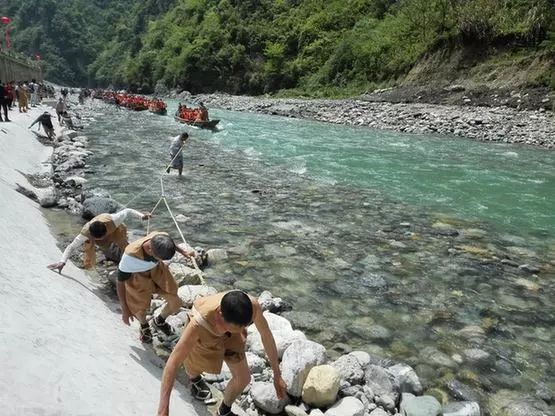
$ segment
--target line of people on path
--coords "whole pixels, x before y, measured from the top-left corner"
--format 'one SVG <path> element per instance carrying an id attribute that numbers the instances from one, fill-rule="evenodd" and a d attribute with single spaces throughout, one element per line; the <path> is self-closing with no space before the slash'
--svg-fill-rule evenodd
<path id="1" fill-rule="evenodd" d="M 14 108 L 16 100 L 19 112 L 27 112 L 30 107 L 35 107 L 42 102 L 42 98 L 53 96 L 55 92 L 53 88 L 44 84 L 38 83 L 34 79 L 30 82 L 24 81 L 16 83 L 15 81 L 3 82 L 0 79 L 0 122 L 9 122 L 8 112 Z M 4 114 L 4 118 L 2 118 L 2 111 Z"/>
<path id="2" fill-rule="evenodd" d="M 170 397 L 178 369 L 183 364 L 191 382 L 191 392 L 194 398 L 208 403 L 213 397 L 210 388 L 202 376 L 203 372 L 219 374 L 225 361 L 232 376 L 225 388 L 223 400 L 217 411 L 217 416 L 237 416 L 230 408 L 250 382 L 251 376 L 245 353 L 246 349 L 247 327 L 254 324 L 261 335 L 261 339 L 274 375 L 274 384 L 277 396 L 285 398 L 287 388 L 280 371 L 276 343 L 257 299 L 238 289 L 197 299 L 189 313 L 189 322 L 183 331 L 167 362 L 163 373 L 159 401 L 158 416 L 169 416 Z M 146 220 L 153 216 L 149 213 L 127 208 L 113 214 L 101 214 L 86 223 L 70 245 L 65 249 L 59 262 L 49 265 L 50 269 L 61 272 L 73 252 L 84 245 L 84 267 L 89 268 L 96 264 L 96 246 L 103 251 L 106 258 L 118 263 L 117 292 L 122 311 L 122 321 L 128 326 L 135 318 L 140 325 L 140 340 L 147 344 L 153 341 L 152 330 L 147 318 L 153 294 L 163 298 L 166 302 L 160 314 L 152 319 L 152 328 L 168 336 L 174 335 L 174 330 L 165 320 L 171 315 L 179 312 L 182 302 L 178 295 L 178 286 L 166 262 L 171 260 L 177 252 L 186 257 L 195 257 L 195 251 L 185 244 L 177 245 L 168 233 L 155 231 L 129 244 L 125 222 L 128 217 Z M 184 142 L 187 136 L 179 135 L 179 140 Z"/>

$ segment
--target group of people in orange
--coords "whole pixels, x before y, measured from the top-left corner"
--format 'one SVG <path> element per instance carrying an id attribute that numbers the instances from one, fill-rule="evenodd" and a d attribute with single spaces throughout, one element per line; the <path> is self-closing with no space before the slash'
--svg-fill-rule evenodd
<path id="1" fill-rule="evenodd" d="M 146 100 L 150 102 L 149 103 L 148 105 L 149 111 L 156 113 L 165 113 L 167 110 L 167 106 L 165 102 L 159 99 L 153 99 L 151 100 Z"/>
<path id="2" fill-rule="evenodd" d="M 201 101 L 198 108 L 189 108 L 185 105 L 179 104 L 178 109 L 176 113 L 176 116 L 182 119 L 187 121 L 200 122 L 204 122 L 209 121 L 209 117 L 207 109 Z"/>
<path id="3" fill-rule="evenodd" d="M 135 111 L 140 111 L 149 110 L 156 113 L 166 113 L 166 105 L 161 99 L 150 99 L 143 96 L 124 93 L 117 93 L 113 91 L 103 91 L 95 94 L 95 98 L 100 98 L 107 102 L 111 102 L 119 106 L 125 107 Z"/>

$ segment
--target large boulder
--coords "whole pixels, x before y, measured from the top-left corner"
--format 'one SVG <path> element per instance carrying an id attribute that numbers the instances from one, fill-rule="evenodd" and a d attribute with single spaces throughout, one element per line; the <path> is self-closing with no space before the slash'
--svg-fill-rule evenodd
<path id="1" fill-rule="evenodd" d="M 347 382 L 352 385 L 362 384 L 364 380 L 364 367 L 359 359 L 356 354 L 350 353 L 340 357 L 334 362 L 330 365 L 337 369 L 343 380 Z"/>
<path id="2" fill-rule="evenodd" d="M 442 414 L 442 408 L 441 404 L 437 400 L 437 399 L 431 396 L 409 397 L 403 396 L 404 398 L 401 403 L 400 407 L 400 411 L 402 416 L 438 416 Z"/>
<path id="3" fill-rule="evenodd" d="M 256 406 L 270 414 L 277 414 L 281 413 L 289 402 L 288 396 L 280 401 L 277 396 L 273 383 L 259 382 L 252 383 L 250 393 Z"/>
<path id="4" fill-rule="evenodd" d="M 416 395 L 421 395 L 423 391 L 423 388 L 419 378 L 413 368 L 405 364 L 397 364 L 387 368 L 388 372 L 393 375 L 400 387 L 400 393 L 412 393 Z"/>
<path id="5" fill-rule="evenodd" d="M 310 370 L 314 367 L 325 363 L 326 359 L 326 352 L 325 347 L 317 343 L 306 340 L 304 341 L 298 341 L 293 343 L 285 350 L 281 364 L 282 376 L 288 387 L 288 393 L 295 397 L 300 397 L 302 393 L 302 388 Z"/>
<path id="6" fill-rule="evenodd" d="M 217 293 L 216 289 L 212 287 L 204 285 L 186 285 L 178 288 L 178 295 L 182 301 L 185 308 L 191 308 L 195 300 L 200 297 L 209 296 Z"/>
<path id="7" fill-rule="evenodd" d="M 400 388 L 397 380 L 385 369 L 376 365 L 369 365 L 365 372 L 365 377 L 366 385 L 373 391 L 376 396 L 390 396 L 394 400 L 395 404 L 398 400 L 400 392 Z"/>
<path id="8" fill-rule="evenodd" d="M 116 201 L 110 198 L 98 197 L 93 197 L 86 199 L 83 203 L 82 217 L 87 220 L 89 220 L 100 214 L 105 213 L 114 213 L 120 209 L 121 205 Z"/>
<path id="9" fill-rule="evenodd" d="M 481 413 L 479 404 L 475 402 L 452 402 L 443 406 L 443 416 L 481 416 Z"/>
<path id="10" fill-rule="evenodd" d="M 341 376 L 335 368 L 329 365 L 323 365 L 314 367 L 311 369 L 303 386 L 302 393 L 303 402 L 311 406 L 317 407 L 319 408 L 328 406 L 334 403 L 336 400 L 339 389 L 341 378 Z"/>
<path id="11" fill-rule="evenodd" d="M 324 414 L 326 416 L 363 416 L 365 411 L 363 403 L 360 400 L 353 397 L 345 397 L 339 401 L 327 410 Z"/>

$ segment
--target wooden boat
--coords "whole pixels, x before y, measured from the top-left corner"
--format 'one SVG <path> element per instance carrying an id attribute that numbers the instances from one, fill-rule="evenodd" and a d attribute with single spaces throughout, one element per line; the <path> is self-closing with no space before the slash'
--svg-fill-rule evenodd
<path id="1" fill-rule="evenodd" d="M 214 119 L 207 121 L 200 121 L 188 120 L 175 116 L 174 119 L 178 122 L 203 129 L 214 130 L 216 129 L 216 125 L 218 124 L 220 120 L 218 119 Z"/>

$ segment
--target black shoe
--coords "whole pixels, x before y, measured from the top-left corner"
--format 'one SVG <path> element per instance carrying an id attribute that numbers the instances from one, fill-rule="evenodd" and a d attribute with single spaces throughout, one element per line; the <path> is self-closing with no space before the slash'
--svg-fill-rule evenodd
<path id="1" fill-rule="evenodd" d="M 194 398 L 198 400 L 205 401 L 212 399 L 212 393 L 209 386 L 201 376 L 197 382 L 190 381 L 192 382 L 191 388 L 191 392 Z"/>
<path id="2" fill-rule="evenodd" d="M 159 331 L 163 332 L 166 336 L 169 336 L 174 335 L 174 331 L 172 327 L 166 322 L 164 318 L 159 315 L 153 319 L 153 324 L 155 328 Z"/>
<path id="3" fill-rule="evenodd" d="M 141 342 L 148 344 L 150 344 L 153 342 L 153 338 L 152 333 L 150 327 L 148 323 L 140 326 L 140 338 Z"/>
<path id="4" fill-rule="evenodd" d="M 239 416 L 231 410 L 227 413 L 224 413 L 226 414 L 220 412 L 220 410 L 218 410 L 216 414 L 218 416 Z"/>
<path id="5" fill-rule="evenodd" d="M 232 411 L 230 407 L 227 407 L 223 402 L 222 404 L 216 413 L 216 416 L 238 416 L 237 414 Z M 225 411 L 227 410 L 222 410 L 222 408 L 227 409 L 229 410 Z"/>
<path id="6" fill-rule="evenodd" d="M 9 119 L 5 119 L 6 122 L 11 122 L 11 120 Z"/>

